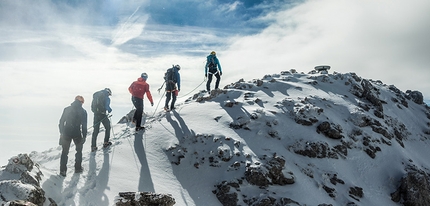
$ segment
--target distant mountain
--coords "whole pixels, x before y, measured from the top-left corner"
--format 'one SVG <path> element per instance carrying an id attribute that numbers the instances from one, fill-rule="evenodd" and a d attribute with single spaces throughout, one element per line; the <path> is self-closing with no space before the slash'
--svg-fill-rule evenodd
<path id="1" fill-rule="evenodd" d="M 129 122 L 129 114 L 113 127 L 112 147 L 108 150 L 91 153 L 89 144 L 84 145 L 84 173 L 78 175 L 69 170 L 66 178 L 58 176 L 61 148 L 57 147 L 47 151 L 30 153 L 29 157 L 37 166 L 37 181 L 44 192 L 45 205 L 54 202 L 59 205 L 119 205 L 121 192 L 149 192 L 153 194 L 163 194 L 174 199 L 177 205 L 430 205 L 430 186 L 429 182 L 430 108 L 424 103 L 422 94 L 418 91 L 401 91 L 393 85 L 386 85 L 379 81 L 364 79 L 353 73 L 320 73 L 313 71 L 307 74 L 291 70 L 253 80 L 241 80 L 209 93 L 200 91 L 182 102 L 178 102 L 176 110 L 168 113 L 161 111 L 145 117 L 145 132 L 134 133 L 134 125 Z M 4 167 L 0 174 L 0 191 L 3 203 L 19 197 L 8 192 L 12 186 L 1 186 L 11 179 L 22 179 L 22 175 L 14 175 L 10 165 L 8 170 Z M 74 165 L 74 148 L 69 155 L 69 169 Z M 8 165 L 20 164 L 14 156 Z M 101 132 L 98 138 L 99 145 L 105 133 Z"/>

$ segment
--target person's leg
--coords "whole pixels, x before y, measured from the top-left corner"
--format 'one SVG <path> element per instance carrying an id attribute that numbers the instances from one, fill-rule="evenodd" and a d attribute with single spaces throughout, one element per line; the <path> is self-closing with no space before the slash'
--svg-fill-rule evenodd
<path id="1" fill-rule="evenodd" d="M 65 175 L 66 170 L 67 172 L 67 167 L 68 155 L 71 142 L 71 139 L 68 137 L 63 137 L 62 144 L 62 151 L 60 161 L 60 173 L 63 172 L 64 172 Z"/>
<path id="2" fill-rule="evenodd" d="M 105 117 L 102 121 L 102 123 L 105 129 L 105 134 L 104 143 L 109 142 L 111 127 L 110 121 L 108 117 L 107 116 L 106 114 Z"/>
<path id="3" fill-rule="evenodd" d="M 136 123 L 136 127 L 141 127 L 141 123 L 143 110 L 143 99 L 138 98 L 134 97 L 133 98 L 133 103 L 136 108 L 136 110 L 134 116 Z"/>
<path id="4" fill-rule="evenodd" d="M 172 95 L 172 92 L 170 91 L 166 91 L 166 95 L 165 108 L 169 109 L 168 108 L 170 107 L 168 106 Z"/>
<path id="5" fill-rule="evenodd" d="M 216 80 L 215 89 L 218 89 L 221 77 L 219 72 L 215 74 Z"/>
<path id="6" fill-rule="evenodd" d="M 83 150 L 82 138 L 78 137 L 79 138 L 74 138 L 73 141 L 75 145 L 76 152 L 75 157 L 75 172 L 81 172 L 82 170 L 82 148 Z"/>
<path id="7" fill-rule="evenodd" d="M 175 92 L 172 92 L 172 100 L 170 109 L 172 110 L 176 108 L 174 106 L 176 101 L 177 96 L 173 93 Z"/>
<path id="8" fill-rule="evenodd" d="M 206 84 L 206 88 L 209 93 L 210 90 L 210 86 L 213 76 L 213 74 L 208 74 L 208 79 Z"/>

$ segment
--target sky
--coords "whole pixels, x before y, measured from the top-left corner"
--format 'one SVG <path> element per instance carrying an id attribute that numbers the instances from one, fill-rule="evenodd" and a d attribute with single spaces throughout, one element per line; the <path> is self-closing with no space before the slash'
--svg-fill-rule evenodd
<path id="1" fill-rule="evenodd" d="M 20 146 L 32 145 L 36 149 L 49 147 L 58 137 L 58 121 L 64 107 L 68 106 L 76 95 L 83 95 L 86 100 L 84 106 L 92 117 L 89 106 L 93 92 L 108 87 L 112 89 L 113 122 L 117 122 L 132 106 L 127 88 L 143 72 L 148 73 L 154 101 L 158 104 L 163 97 L 156 90 L 161 87 L 163 72 L 173 64 L 181 64 L 182 86 L 180 97 L 185 98 L 194 91 L 203 90 L 205 58 L 212 50 L 216 51 L 223 69 L 222 86 L 241 79 L 251 79 L 293 68 L 306 74 L 318 65 L 331 65 L 331 71 L 343 73 L 354 72 L 365 78 L 379 80 L 388 85 L 394 85 L 403 91 L 417 90 L 423 93 L 426 103 L 430 102 L 429 64 L 430 32 L 429 14 L 430 2 L 424 0 L 400 1 L 345 1 L 323 0 L 295 1 L 242 1 L 212 0 L 203 2 L 195 0 L 180 1 L 156 0 L 125 1 L 113 0 L 109 1 L 3 0 L 0 5 L 0 137 L 6 148 L 15 145 L 13 153 L 21 152 Z M 158 107 L 150 107 L 146 100 L 145 111 L 152 114 Z"/>
<path id="2" fill-rule="evenodd" d="M 135 125 L 124 121 L 113 126 L 112 146 L 108 149 L 102 149 L 103 130 L 99 135 L 96 152 L 91 152 L 89 139 L 83 147 L 83 173 L 74 174 L 74 144 L 70 150 L 66 177 L 59 176 L 59 167 L 61 147 L 53 144 L 49 149 L 30 153 L 31 159 L 38 164 L 31 173 L 42 172 L 40 184 L 45 191 L 45 197 L 53 199 L 58 205 L 74 205 L 103 206 L 114 205 L 118 192 L 152 192 L 171 195 L 178 206 L 193 205 L 221 206 L 213 191 L 220 182 L 241 182 L 237 190 L 232 187 L 229 191 L 238 193 L 238 205 L 246 205 L 244 199 L 270 197 L 277 198 L 289 198 L 303 205 L 346 205 L 353 202 L 357 205 L 402 205 L 392 201 L 390 196 L 400 185 L 400 180 L 411 168 L 429 174 L 429 120 L 425 113 L 426 108 L 407 99 L 408 107 L 400 103 L 399 98 L 388 86 L 373 84 L 380 92 L 379 99 L 388 101 L 383 110 L 384 120 L 374 116 L 375 107 L 366 101 L 351 94 L 351 88 L 357 83 L 351 74 L 329 75 L 291 73 L 264 78 L 262 86 L 251 80 L 231 85 L 211 98 L 207 93 L 195 92 L 197 98 L 179 101 L 176 110 L 168 113 L 163 111 L 143 117 L 146 130 L 134 133 Z M 280 186 L 275 184 L 264 188 L 248 183 L 245 177 L 246 165 L 258 171 L 267 172 L 266 166 L 274 155 L 286 160 L 281 173 L 288 178 L 294 178 L 294 184 Z M 343 139 L 331 139 L 316 130 L 322 121 L 327 121 L 343 135 Z M 0 189 L 3 198 L 12 199 L 19 194 L 24 196 L 25 186 L 15 189 Z M 332 158 L 312 158 L 302 155 L 295 151 L 308 151 L 313 149 L 322 156 L 330 152 Z M 402 145 L 394 138 L 387 138 L 375 132 L 373 127 L 386 128 L 388 134 L 400 136 Z M 0 181 L 19 178 L 19 174 L 11 174 L 3 166 L 0 170 Z M 297 124 L 296 119 L 316 118 L 318 122 L 308 126 Z M 349 193 L 352 187 L 362 188 L 363 196 L 357 197 Z M 345 146 L 346 153 L 334 151 L 341 145 Z M 333 188 L 333 199 L 323 188 Z M 367 153 L 373 150 L 376 157 L 372 158 Z M 369 105 L 367 112 L 359 104 Z M 12 162 L 14 156 L 8 156 Z M 309 80 L 317 83 L 309 84 Z"/>

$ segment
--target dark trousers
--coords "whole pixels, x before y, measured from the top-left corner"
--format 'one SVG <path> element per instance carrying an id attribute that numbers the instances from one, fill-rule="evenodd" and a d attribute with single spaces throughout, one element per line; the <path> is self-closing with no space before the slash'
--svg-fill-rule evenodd
<path id="1" fill-rule="evenodd" d="M 136 122 L 136 127 L 141 127 L 141 123 L 143 110 L 143 99 L 138 98 L 133 96 L 132 98 L 132 102 L 133 104 L 136 108 L 136 110 L 134 114 L 133 118 Z"/>
<path id="2" fill-rule="evenodd" d="M 210 74 L 209 72 L 208 76 L 208 80 L 206 86 L 207 91 L 210 91 L 210 85 L 212 81 L 213 75 L 215 74 Z M 215 85 L 215 89 L 218 89 L 220 81 L 221 76 L 220 75 L 218 71 L 215 75 L 216 79 Z"/>
<path id="3" fill-rule="evenodd" d="M 169 102 L 172 98 L 171 106 L 170 109 L 174 109 L 174 107 L 176 100 L 176 96 L 174 91 L 166 91 L 166 97 L 165 108 L 169 108 Z"/>
<path id="4" fill-rule="evenodd" d="M 81 168 L 82 158 L 82 148 L 83 150 L 82 138 L 80 137 L 73 138 L 67 137 L 62 137 L 62 150 L 60 162 L 60 171 L 62 171 L 66 172 L 67 170 L 67 165 L 69 151 L 72 139 L 75 145 L 76 152 L 75 157 L 75 169 L 79 169 Z"/>
<path id="5" fill-rule="evenodd" d="M 96 114 L 95 112 L 94 117 L 94 130 L 92 136 L 91 148 L 92 147 L 96 147 L 97 138 L 100 128 L 100 123 L 102 123 L 105 129 L 105 135 L 104 142 L 108 142 L 109 141 L 110 133 L 110 128 L 111 130 L 109 118 L 108 119 L 107 114 Z"/>

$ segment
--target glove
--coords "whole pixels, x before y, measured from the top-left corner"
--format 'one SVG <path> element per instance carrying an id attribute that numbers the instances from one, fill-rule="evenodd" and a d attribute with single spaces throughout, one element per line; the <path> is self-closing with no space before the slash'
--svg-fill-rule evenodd
<path id="1" fill-rule="evenodd" d="M 113 110 L 109 108 L 108 111 L 108 113 L 111 113 L 112 111 Z"/>
<path id="2" fill-rule="evenodd" d="M 207 74 L 205 74 L 205 77 L 207 77 Z"/>
<path id="3" fill-rule="evenodd" d="M 155 105 L 153 104 L 155 103 L 151 103 L 151 106 Z"/>
<path id="4" fill-rule="evenodd" d="M 82 141 L 82 145 L 86 142 L 86 138 L 82 138 L 81 143 Z"/>
<path id="5" fill-rule="evenodd" d="M 222 72 L 220 72 L 220 76 L 222 76 Z"/>

